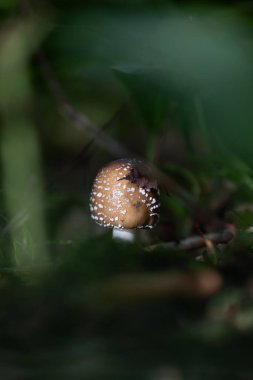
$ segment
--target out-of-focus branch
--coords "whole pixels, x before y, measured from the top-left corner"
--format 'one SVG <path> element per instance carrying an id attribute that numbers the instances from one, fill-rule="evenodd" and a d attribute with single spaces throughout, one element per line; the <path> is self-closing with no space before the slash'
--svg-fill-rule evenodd
<path id="1" fill-rule="evenodd" d="M 78 129 L 82 130 L 90 136 L 94 138 L 98 144 L 104 148 L 115 157 L 124 157 L 131 156 L 130 152 L 118 141 L 100 129 L 83 113 L 82 113 L 75 108 L 68 99 L 62 88 L 60 84 L 56 79 L 48 62 L 46 58 L 42 52 L 39 52 L 37 56 L 38 56 L 40 67 L 42 74 L 45 79 L 48 86 L 55 98 L 61 111 L 67 118 L 71 120 Z"/>
<path id="2" fill-rule="evenodd" d="M 79 111 L 71 104 L 57 79 L 56 79 L 49 63 L 43 52 L 41 50 L 37 55 L 42 74 L 49 88 L 56 100 L 61 110 L 66 117 L 71 120 L 76 127 L 82 130 L 90 136 L 102 147 L 116 158 L 129 157 L 134 157 L 140 159 L 145 163 L 144 159 L 135 155 L 130 151 L 124 147 L 124 145 L 114 138 L 106 133 L 103 129 L 99 128 L 84 114 Z M 176 182 L 155 166 L 149 163 L 146 163 L 149 167 L 160 186 L 164 187 L 166 190 L 170 191 L 185 201 L 188 206 L 192 207 L 196 204 L 191 195 Z"/>
<path id="3" fill-rule="evenodd" d="M 204 270 L 198 273 L 168 272 L 145 273 L 127 274 L 122 274 L 95 286 L 91 291 L 90 295 L 93 301 L 96 299 L 98 304 L 109 303 L 111 302 L 117 305 L 129 305 L 129 302 L 137 302 L 164 297 L 175 297 L 196 298 L 209 297 L 218 292 L 222 286 L 223 281 L 220 275 L 215 270 Z"/>
<path id="4" fill-rule="evenodd" d="M 184 239 L 177 243 L 173 242 L 160 243 L 156 244 L 146 247 L 146 251 L 152 251 L 158 248 L 168 249 L 185 250 L 194 250 L 209 246 L 208 245 L 208 242 L 215 245 L 220 244 L 226 244 L 230 242 L 236 235 L 236 231 L 234 225 L 228 225 L 223 231 L 214 233 L 209 233 L 202 236 L 192 236 Z"/>

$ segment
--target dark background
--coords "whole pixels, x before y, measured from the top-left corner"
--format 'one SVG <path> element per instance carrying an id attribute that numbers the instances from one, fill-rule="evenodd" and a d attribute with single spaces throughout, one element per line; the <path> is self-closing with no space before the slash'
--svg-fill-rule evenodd
<path id="1" fill-rule="evenodd" d="M 196 2 L 177 1 L 34 1 L 0 0 L 0 224 L 1 228 L 0 263 L 0 374 L 3 379 L 23 379 L 198 380 L 253 379 L 253 253 L 252 249 L 253 195 L 253 1 Z M 112 240 L 112 230 L 99 227 L 90 219 L 89 194 L 94 177 L 102 166 L 120 157 L 137 157 L 152 165 L 157 174 L 161 193 L 161 215 L 159 224 L 153 231 L 138 231 L 134 244 Z M 191 246 L 196 236 L 199 246 Z"/>

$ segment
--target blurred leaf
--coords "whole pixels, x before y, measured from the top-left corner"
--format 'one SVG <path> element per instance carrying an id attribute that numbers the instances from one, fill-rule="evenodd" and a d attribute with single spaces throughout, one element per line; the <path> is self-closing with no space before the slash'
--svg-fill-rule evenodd
<path id="1" fill-rule="evenodd" d="M 1 8 L 6 9 L 10 9 L 15 7 L 20 1 L 21 0 L 1 0 L 0 6 L 0 10 Z"/>
<path id="2" fill-rule="evenodd" d="M 249 194 L 252 194 L 253 190 L 253 174 L 252 169 L 250 166 L 237 156 L 226 155 L 228 156 L 223 156 L 219 160 L 220 167 L 218 173 L 221 178 L 225 178 L 229 179 L 234 182 L 236 185 Z"/>
<path id="3" fill-rule="evenodd" d="M 146 123 L 149 128 L 151 134 L 156 134 L 164 120 L 168 114 L 169 110 L 169 99 L 168 95 L 161 86 L 157 85 L 156 80 L 152 80 L 153 75 L 149 72 L 147 73 L 125 72 L 118 67 L 114 69 L 115 74 L 121 79 L 128 89 L 130 93 L 137 105 Z"/>
<path id="4" fill-rule="evenodd" d="M 56 49 L 61 60 L 72 57 L 79 65 L 82 61 L 84 71 L 87 64 L 100 64 L 121 73 L 130 85 L 131 90 L 138 99 L 141 110 L 145 109 L 146 117 L 155 128 L 164 117 L 167 102 L 165 93 L 175 101 L 180 93 L 192 98 L 201 98 L 203 116 L 218 151 L 224 146 L 248 159 L 251 155 L 253 113 L 250 100 L 253 88 L 252 54 L 244 49 L 244 40 L 252 37 L 252 29 L 243 27 L 241 19 L 235 15 L 226 18 L 223 13 L 197 11 L 193 8 L 187 12 L 179 12 L 169 7 L 153 9 L 97 8 L 74 14 L 63 24 L 56 28 L 49 41 L 52 48 Z M 143 84 L 144 78 L 146 78 L 144 85 L 140 90 L 139 84 Z M 159 108 L 155 107 L 159 102 Z"/>
<path id="5" fill-rule="evenodd" d="M 240 212 L 241 211 L 235 212 L 233 214 L 233 218 L 238 228 L 244 231 L 253 226 L 253 211 L 251 210 L 247 210 Z"/>
<path id="6" fill-rule="evenodd" d="M 6 26 L 5 32 L 2 36 L 0 43 L 0 108 L 2 119 L 1 154 L 3 173 L 3 193 L 8 219 L 5 229 L 11 235 L 11 258 L 12 264 L 22 267 L 32 265 L 44 265 L 47 261 L 47 255 L 45 247 L 46 236 L 43 203 L 43 186 L 40 168 L 40 156 L 38 140 L 33 122 L 29 114 L 32 98 L 32 90 L 30 81 L 29 62 L 32 54 L 41 42 L 45 34 L 47 24 L 39 18 L 19 20 L 16 24 Z"/>
<path id="7" fill-rule="evenodd" d="M 22 105 L 26 106 L 27 98 L 29 95 L 29 87 L 30 73 L 27 73 L 27 68 L 32 55 L 45 37 L 48 31 L 48 23 L 41 18 L 37 16 L 37 20 L 34 15 L 34 19 L 18 20 L 13 28 L 10 25 L 6 26 L 5 34 L 3 33 L 0 43 L 0 79 L 2 84 L 0 90 L 0 107 L 3 109 L 14 109 Z M 20 75 L 20 71 L 24 70 L 26 73 L 25 75 Z"/>
<path id="8" fill-rule="evenodd" d="M 198 198 L 200 194 L 200 187 L 198 182 L 194 175 L 191 171 L 184 167 L 179 165 L 166 163 L 163 167 L 164 167 L 164 171 L 174 178 L 180 183 L 182 183 L 183 187 L 187 189 L 194 197 Z"/>

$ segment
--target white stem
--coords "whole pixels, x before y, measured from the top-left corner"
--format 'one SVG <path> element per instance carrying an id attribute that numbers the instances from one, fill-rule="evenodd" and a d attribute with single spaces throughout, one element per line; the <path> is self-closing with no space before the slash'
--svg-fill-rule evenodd
<path id="1" fill-rule="evenodd" d="M 118 239 L 130 242 L 133 242 L 134 240 L 134 231 L 130 230 L 122 230 L 114 228 L 113 231 L 113 237 L 114 239 Z"/>

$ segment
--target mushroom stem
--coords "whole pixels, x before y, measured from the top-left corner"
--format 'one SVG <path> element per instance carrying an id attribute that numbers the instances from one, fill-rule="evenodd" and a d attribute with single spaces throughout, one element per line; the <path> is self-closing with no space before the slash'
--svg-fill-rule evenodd
<path id="1" fill-rule="evenodd" d="M 113 237 L 114 239 L 118 239 L 130 242 L 133 242 L 135 236 L 134 231 L 130 230 L 122 230 L 114 228 L 113 229 Z"/>

